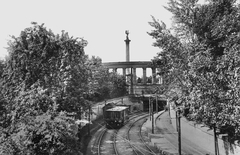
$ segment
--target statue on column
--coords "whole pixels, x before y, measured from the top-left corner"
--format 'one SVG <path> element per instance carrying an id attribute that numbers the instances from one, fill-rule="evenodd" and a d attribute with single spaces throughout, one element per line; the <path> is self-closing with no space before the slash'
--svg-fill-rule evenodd
<path id="1" fill-rule="evenodd" d="M 129 40 L 128 35 L 129 35 L 129 31 L 127 30 L 126 29 L 125 33 L 127 36 L 126 35 L 126 40 Z"/>

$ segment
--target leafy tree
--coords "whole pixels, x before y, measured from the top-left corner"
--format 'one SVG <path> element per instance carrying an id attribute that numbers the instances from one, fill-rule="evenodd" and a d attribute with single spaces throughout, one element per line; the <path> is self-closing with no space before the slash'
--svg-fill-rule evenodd
<path id="1" fill-rule="evenodd" d="M 82 39 L 70 37 L 63 30 L 61 35 L 55 35 L 51 30 L 47 30 L 44 26 L 33 23 L 33 27 L 29 27 L 22 31 L 19 37 L 12 36 L 12 40 L 9 43 L 9 57 L 7 61 L 1 84 L 2 88 L 1 92 L 3 97 L 0 103 L 4 102 L 5 117 L 1 123 L 5 125 L 0 129 L 5 134 L 1 135 L 1 150 L 4 150 L 0 154 L 25 154 L 54 154 L 80 154 L 75 129 L 71 127 L 76 126 L 74 119 L 80 117 L 79 110 L 86 106 L 83 95 L 87 90 L 88 78 L 87 66 L 85 65 L 86 59 L 84 48 L 88 42 Z"/>
<path id="2" fill-rule="evenodd" d="M 110 89 L 108 88 L 109 80 L 109 74 L 107 69 L 102 66 L 102 62 L 101 58 L 93 56 L 90 58 L 88 58 L 88 60 L 86 63 L 89 69 L 89 86 L 89 91 L 92 92 L 92 99 L 96 101 L 100 101 L 104 99 L 110 98 L 109 93 L 110 95 Z"/>
<path id="3" fill-rule="evenodd" d="M 127 91 L 127 86 L 125 77 L 114 72 L 113 71 L 110 75 L 110 91 L 111 89 L 110 96 L 112 98 L 114 98 L 126 95 Z"/>
<path id="4" fill-rule="evenodd" d="M 2 123 L 2 122 L 6 116 L 6 110 L 5 108 L 6 104 L 6 100 L 5 102 L 1 89 L 3 88 L 0 88 L 0 126 L 4 125 Z M 4 71 L 5 65 L 5 61 L 1 60 L 0 61 L 0 84 L 1 86 L 2 79 L 2 75 Z"/>
<path id="5" fill-rule="evenodd" d="M 21 32 L 21 36 L 17 38 L 13 36 L 13 41 L 9 41 L 9 50 L 10 58 L 7 65 L 7 72 L 4 78 L 4 85 L 8 90 L 5 91 L 10 100 L 20 93 L 19 89 L 29 90 L 34 83 L 38 83 L 43 89 L 47 89 L 48 93 L 54 95 L 57 100 L 60 99 L 59 103 L 59 110 L 65 110 L 69 112 L 77 110 L 77 103 L 81 101 L 81 97 L 87 86 L 87 69 L 85 65 L 85 55 L 83 49 L 86 45 L 86 41 L 82 39 L 69 37 L 63 30 L 61 35 L 54 35 L 51 30 L 48 31 L 44 26 L 33 23 L 33 27 L 27 28 Z"/>
<path id="6" fill-rule="evenodd" d="M 4 60 L 0 60 L 0 76 L 1 78 L 4 71 L 5 65 L 5 61 Z"/>
<path id="7" fill-rule="evenodd" d="M 183 0 L 173 1 L 175 0 L 169 0 L 169 6 L 165 8 L 173 13 L 174 27 L 174 35 L 167 29 L 164 23 L 159 22 L 154 18 L 149 24 L 155 29 L 148 34 L 153 37 L 156 41 L 153 45 L 162 49 L 153 61 L 153 64 L 160 64 L 164 70 L 158 74 L 165 75 L 168 80 L 165 84 L 168 89 L 172 89 L 176 86 L 181 89 L 181 96 L 179 96 L 180 103 L 183 103 L 192 105 L 194 120 L 205 123 L 211 127 L 216 126 L 223 132 L 227 132 L 232 140 L 239 139 L 239 102 L 238 88 L 239 86 L 239 49 L 239 5 L 236 5 L 234 0 L 229 0 L 216 1 L 210 0 L 208 4 L 200 5 L 197 1 Z"/>
<path id="8" fill-rule="evenodd" d="M 37 88 L 27 92 L 23 92 L 17 102 L 19 108 L 12 113 L 13 121 L 9 130 L 3 130 L 1 137 L 0 153 L 3 154 L 75 154 L 80 154 L 79 148 L 79 144 L 77 140 L 76 134 L 76 130 L 70 128 L 75 125 L 73 118 L 67 116 L 67 112 L 57 112 L 57 106 L 56 101 L 53 101 L 41 88 Z M 41 107 L 43 103 L 49 104 L 46 112 L 42 112 Z M 18 117 L 18 119 L 15 118 Z"/>
<path id="9" fill-rule="evenodd" d="M 154 38 L 157 41 L 153 43 L 153 46 L 161 48 L 159 53 L 157 53 L 157 55 L 152 61 L 152 65 L 161 67 L 161 68 L 158 73 L 159 75 L 167 77 L 163 80 L 165 81 L 165 85 L 164 86 L 166 90 L 170 84 L 173 83 L 178 83 L 176 84 L 172 84 L 176 86 L 180 85 L 182 89 L 186 89 L 187 88 L 183 88 L 187 86 L 184 81 L 186 81 L 186 78 L 184 73 L 188 70 L 188 54 L 183 43 L 182 44 L 181 39 L 171 34 L 170 30 L 167 29 L 165 24 L 162 21 L 161 23 L 157 21 L 153 16 L 153 22 L 149 22 L 149 24 L 155 29 L 150 32 L 147 33 Z"/>
<path id="10" fill-rule="evenodd" d="M 103 66 L 102 67 L 102 62 L 101 58 L 93 56 L 90 58 L 88 58 L 88 60 L 86 63 L 89 69 L 89 92 L 91 92 L 92 96 L 91 95 L 91 100 L 99 101 L 110 98 L 119 97 L 125 95 L 127 91 L 126 88 L 126 82 L 124 77 L 114 72 L 110 73 L 109 74 L 108 69 Z"/>

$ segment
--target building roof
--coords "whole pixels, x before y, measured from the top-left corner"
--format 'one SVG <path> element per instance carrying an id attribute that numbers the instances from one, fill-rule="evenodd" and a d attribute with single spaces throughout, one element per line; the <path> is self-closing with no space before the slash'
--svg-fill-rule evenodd
<path id="1" fill-rule="evenodd" d="M 116 107 L 106 110 L 107 111 L 121 111 L 127 109 L 129 107 L 123 106 L 116 106 Z"/>

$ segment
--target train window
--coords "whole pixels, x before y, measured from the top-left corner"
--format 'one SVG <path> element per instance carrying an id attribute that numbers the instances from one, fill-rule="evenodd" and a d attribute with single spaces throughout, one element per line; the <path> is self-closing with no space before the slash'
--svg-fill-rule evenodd
<path id="1" fill-rule="evenodd" d="M 115 117 L 115 113 L 113 112 L 111 112 L 111 118 L 114 119 Z"/>
<path id="2" fill-rule="evenodd" d="M 113 111 L 111 111 L 111 118 L 114 119 L 115 117 L 115 112 Z"/>
<path id="3" fill-rule="evenodd" d="M 115 112 L 115 118 L 119 118 L 119 112 Z"/>
<path id="4" fill-rule="evenodd" d="M 105 113 L 105 117 L 108 118 L 112 117 L 111 116 L 111 111 L 106 111 Z"/>

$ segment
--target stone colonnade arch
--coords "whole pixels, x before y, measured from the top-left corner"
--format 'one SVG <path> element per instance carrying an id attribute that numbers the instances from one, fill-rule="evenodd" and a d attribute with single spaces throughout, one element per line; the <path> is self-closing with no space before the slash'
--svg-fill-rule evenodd
<path id="1" fill-rule="evenodd" d="M 137 83 L 136 69 L 138 68 L 142 68 L 143 72 L 143 78 L 142 83 L 144 86 L 147 82 L 147 68 L 151 68 L 152 70 L 152 84 L 156 84 L 156 67 L 153 67 L 151 61 L 132 61 L 128 62 L 109 62 L 103 63 L 103 66 L 109 69 L 112 69 L 116 72 L 118 68 L 121 68 L 123 72 L 124 73 L 122 73 L 124 77 L 127 75 L 127 69 L 132 69 L 133 81 L 133 85 L 136 85 Z"/>

